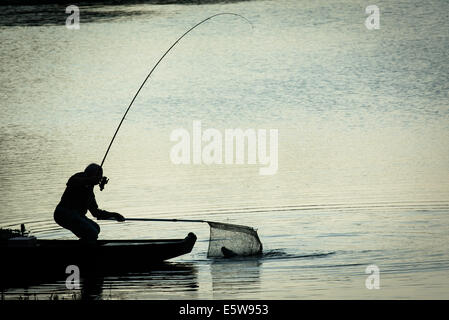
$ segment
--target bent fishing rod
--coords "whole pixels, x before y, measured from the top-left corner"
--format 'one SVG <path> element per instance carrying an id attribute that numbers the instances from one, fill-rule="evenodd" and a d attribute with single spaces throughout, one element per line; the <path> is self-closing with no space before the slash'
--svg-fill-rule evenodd
<path id="1" fill-rule="evenodd" d="M 234 13 L 227 12 L 215 14 L 201 21 L 192 27 L 179 37 L 165 52 L 153 67 L 144 80 L 137 91 L 126 110 L 113 136 L 111 140 L 101 163 L 99 167 L 102 167 L 120 128 L 136 98 L 147 81 L 160 63 L 171 50 L 176 46 L 178 42 L 193 30 L 202 24 L 211 19 L 218 16 L 225 15 L 231 15 L 239 17 L 243 19 L 247 22 L 252 26 L 252 23 L 248 19 L 241 15 Z M 103 177 L 100 183 L 100 190 L 104 190 L 104 185 L 107 184 L 108 180 L 106 177 Z"/>

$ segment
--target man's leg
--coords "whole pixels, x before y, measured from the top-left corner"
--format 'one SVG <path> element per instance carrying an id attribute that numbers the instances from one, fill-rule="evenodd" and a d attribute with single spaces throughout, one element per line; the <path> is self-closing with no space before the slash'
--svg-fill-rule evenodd
<path id="1" fill-rule="evenodd" d="M 91 241 L 93 237 L 95 237 L 95 241 L 98 237 L 99 232 L 100 234 L 100 226 L 94 221 L 84 216 L 80 218 L 83 220 L 84 220 L 84 224 L 90 226 L 86 228 L 90 231 L 87 231 L 87 239 L 88 237 Z M 91 234 L 93 235 L 90 235 Z"/>
<path id="2" fill-rule="evenodd" d="M 99 231 L 100 233 L 100 228 L 98 224 L 84 216 L 80 214 L 74 210 L 64 209 L 58 209 L 55 213 L 55 220 L 58 224 L 74 233 L 77 237 L 83 240 L 91 241 L 95 241 L 98 237 Z"/>

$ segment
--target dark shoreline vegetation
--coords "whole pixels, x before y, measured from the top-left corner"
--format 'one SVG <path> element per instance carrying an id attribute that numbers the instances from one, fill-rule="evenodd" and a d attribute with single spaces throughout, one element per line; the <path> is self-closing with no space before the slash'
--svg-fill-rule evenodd
<path id="1" fill-rule="evenodd" d="M 105 22 L 122 18 L 127 18 L 141 16 L 149 16 L 157 13 L 150 10 L 138 10 L 125 6 L 142 4 L 161 5 L 171 5 L 175 4 L 182 5 L 193 5 L 216 4 L 242 2 L 251 0 L 147 0 L 91 0 L 87 1 L 65 0 L 0 0 L 0 27 L 27 26 L 41 26 L 48 25 L 59 26 L 64 26 L 69 15 L 65 11 L 66 7 L 70 5 L 77 5 L 80 9 L 80 23 Z M 106 11 L 100 9 L 107 6 L 115 6 L 113 11 Z M 123 11 L 119 8 L 124 5 Z"/>
<path id="2" fill-rule="evenodd" d="M 36 4 L 5 6 L 0 6 L 0 27 L 29 26 L 65 26 L 66 20 L 69 15 L 66 11 L 66 7 L 71 4 L 51 3 L 37 5 Z M 80 19 L 81 23 L 101 22 L 105 22 L 122 18 L 127 18 L 135 16 L 150 15 L 154 13 L 153 11 L 143 11 L 126 9 L 122 10 L 118 8 L 111 11 L 100 10 L 107 5 L 91 2 L 89 3 L 78 3 L 80 10 Z"/>
<path id="3" fill-rule="evenodd" d="M 231 3 L 248 1 L 250 0 L 90 0 L 86 1 L 68 0 L 0 0 L 0 6 L 4 5 L 11 6 L 20 5 L 20 6 L 45 4 L 66 5 L 72 4 L 80 6 L 87 5 L 119 5 L 142 4 L 154 4 L 156 5 L 173 4 L 199 5 L 204 4 Z"/>

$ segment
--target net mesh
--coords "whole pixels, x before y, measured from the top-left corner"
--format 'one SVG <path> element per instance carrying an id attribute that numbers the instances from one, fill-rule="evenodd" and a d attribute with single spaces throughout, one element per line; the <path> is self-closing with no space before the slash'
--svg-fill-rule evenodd
<path id="1" fill-rule="evenodd" d="M 243 256 L 256 255 L 262 253 L 262 244 L 255 229 L 247 226 L 237 225 L 224 223 L 208 222 L 210 229 L 210 238 L 208 252 L 208 257 L 225 257 L 238 255 L 239 256 Z"/>

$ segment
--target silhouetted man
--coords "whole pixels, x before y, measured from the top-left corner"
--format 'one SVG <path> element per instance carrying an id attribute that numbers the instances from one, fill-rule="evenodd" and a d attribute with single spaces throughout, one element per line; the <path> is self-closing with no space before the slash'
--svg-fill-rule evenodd
<path id="1" fill-rule="evenodd" d="M 105 211 L 98 208 L 93 190 L 95 185 L 101 182 L 103 175 L 102 167 L 93 163 L 86 167 L 84 171 L 75 174 L 69 178 L 66 188 L 59 203 L 56 208 L 54 214 L 55 221 L 61 226 L 73 232 L 80 239 L 89 241 L 96 240 L 100 231 L 99 225 L 86 217 L 87 209 L 95 217 L 99 220 L 110 219 L 115 219 L 118 221 L 125 221 L 124 217 L 118 213 Z"/>

